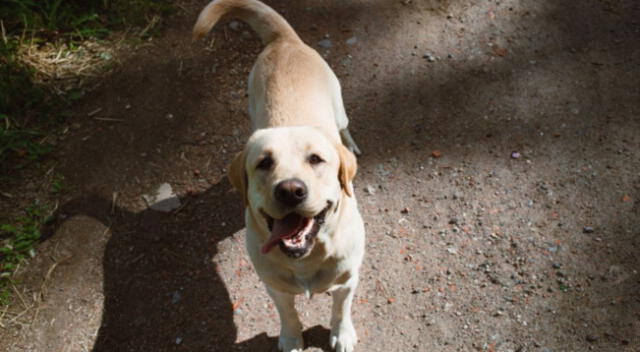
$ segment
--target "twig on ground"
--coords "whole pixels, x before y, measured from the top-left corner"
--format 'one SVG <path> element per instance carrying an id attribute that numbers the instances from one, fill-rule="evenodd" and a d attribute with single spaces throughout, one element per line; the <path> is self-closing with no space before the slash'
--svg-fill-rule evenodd
<path id="1" fill-rule="evenodd" d="M 182 212 L 183 208 L 185 208 L 190 201 L 190 198 L 186 198 L 184 202 L 180 207 L 173 212 L 174 215 L 178 214 L 181 210 Z"/>
<path id="2" fill-rule="evenodd" d="M 87 114 L 88 117 L 91 117 L 95 115 L 101 111 L 102 111 L 102 107 L 98 108 L 92 111 Z"/>
<path id="3" fill-rule="evenodd" d="M 104 121 L 115 122 L 122 122 L 126 121 L 124 119 L 108 118 L 93 117 L 94 120 Z"/>
<path id="4" fill-rule="evenodd" d="M 17 321 L 17 320 L 28 312 L 34 306 L 31 306 L 16 315 L 10 320 L 9 319 L 8 325 L 10 325 Z"/>
<path id="5" fill-rule="evenodd" d="M 118 193 L 117 192 L 113 192 L 112 197 L 112 201 L 110 213 L 113 215 L 115 212 L 116 205 Z"/>
<path id="6" fill-rule="evenodd" d="M 15 292 L 22 303 L 25 309 L 29 307 L 28 306 L 24 298 L 17 288 L 12 283 L 12 288 Z"/>
<path id="7" fill-rule="evenodd" d="M 6 305 L 4 310 L 3 311 L 1 315 L 0 313 L 0 327 L 5 328 L 5 325 L 3 323 L 4 316 L 5 316 L 8 310 L 9 306 L 10 305 Z"/>

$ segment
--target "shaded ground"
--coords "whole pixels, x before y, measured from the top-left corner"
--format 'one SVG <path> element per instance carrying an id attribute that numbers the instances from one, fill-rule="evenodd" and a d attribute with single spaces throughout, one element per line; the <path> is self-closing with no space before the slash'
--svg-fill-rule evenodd
<path id="1" fill-rule="evenodd" d="M 367 254 L 354 309 L 354 321 L 360 337 L 359 351 L 636 351 L 640 349 L 639 205 L 640 197 L 640 5 L 630 0 L 564 2 L 552 1 L 403 1 L 362 0 L 326 1 L 269 2 L 291 22 L 304 40 L 321 51 L 341 79 L 353 134 L 363 151 L 356 186 L 368 233 Z M 185 2 L 162 38 L 130 55 L 126 63 L 78 107 L 67 134 L 60 136 L 56 170 L 64 174 L 70 190 L 48 238 L 22 273 L 21 298 L 1 316 L 0 345 L 6 351 L 276 351 L 277 315 L 244 254 L 240 199 L 224 179 L 224 168 L 248 136 L 245 78 L 261 46 L 245 27 L 218 26 L 209 45 L 190 43 L 189 30 L 203 2 Z M 309 351 L 328 350 L 329 297 L 319 296 L 310 301 L 299 299 Z M 176 213 L 165 214 L 147 210 L 141 196 L 164 182 L 171 183 L 186 205 Z M 86 114 L 99 108 L 101 117 L 125 120 L 121 122 L 90 119 Z"/>

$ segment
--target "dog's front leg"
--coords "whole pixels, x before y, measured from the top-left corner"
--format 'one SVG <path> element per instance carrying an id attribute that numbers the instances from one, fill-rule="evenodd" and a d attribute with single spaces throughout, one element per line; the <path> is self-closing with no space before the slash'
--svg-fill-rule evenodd
<path id="1" fill-rule="evenodd" d="M 278 345 L 279 349 L 284 352 L 303 352 L 303 347 L 302 326 L 295 308 L 294 295 L 286 293 L 269 288 L 266 288 L 268 292 L 275 304 L 279 314 L 281 322 L 281 328 Z"/>
<path id="2" fill-rule="evenodd" d="M 332 292 L 333 302 L 331 322 L 330 346 L 338 352 L 352 352 L 357 341 L 357 336 L 351 320 L 351 307 L 353 298 L 358 281 L 358 277 L 354 275 L 346 284 Z"/>

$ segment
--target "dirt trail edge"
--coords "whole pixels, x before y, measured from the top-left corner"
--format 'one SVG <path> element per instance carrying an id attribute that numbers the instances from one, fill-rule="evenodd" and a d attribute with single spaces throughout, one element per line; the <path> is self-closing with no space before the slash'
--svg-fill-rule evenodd
<path id="1" fill-rule="evenodd" d="M 352 132 L 362 151 L 355 188 L 367 229 L 367 252 L 352 315 L 360 340 L 357 351 L 638 351 L 640 347 L 640 83 L 640 3 L 631 0 L 537 1 L 406 0 L 266 1 L 289 20 L 300 36 L 325 57 L 341 80 Z M 247 139 L 246 78 L 261 45 L 248 27 L 238 22 L 220 24 L 203 43 L 191 43 L 190 28 L 206 1 L 183 1 L 163 36 L 138 49 L 75 109 L 67 134 L 59 136 L 56 171 L 62 173 L 70 188 L 36 257 L 21 269 L 16 302 L 0 315 L 0 351 L 277 351 L 278 316 L 245 255 L 241 199 L 224 178 L 226 165 Z M 322 295 L 298 300 L 308 351 L 328 351 L 330 297 Z M 180 206 L 169 214 L 149 209 L 142 196 L 152 192 L 167 182 L 180 199 Z M 86 117 L 100 107 L 100 120 Z"/>

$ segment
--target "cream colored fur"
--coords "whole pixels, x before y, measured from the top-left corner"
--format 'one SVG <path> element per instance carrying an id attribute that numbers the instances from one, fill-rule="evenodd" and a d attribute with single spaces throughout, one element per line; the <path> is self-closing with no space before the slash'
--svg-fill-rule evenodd
<path id="1" fill-rule="evenodd" d="M 242 152 L 230 164 L 229 178 L 234 186 L 242 193 L 245 204 L 245 221 L 247 229 L 247 249 L 255 269 L 275 303 L 281 319 L 279 347 L 284 352 L 302 351 L 303 345 L 301 324 L 294 306 L 294 295 L 332 292 L 331 345 L 339 352 L 352 352 L 357 341 L 356 333 L 351 320 L 351 303 L 358 280 L 358 273 L 364 254 L 364 225 L 358 210 L 352 184 L 356 171 L 356 159 L 352 152 L 360 153 L 347 129 L 348 121 L 342 101 L 340 85 L 334 73 L 316 51 L 304 44 L 288 23 L 270 7 L 256 0 L 215 0 L 203 9 L 194 28 L 194 38 L 205 36 L 223 15 L 235 16 L 250 24 L 260 37 L 265 47 L 259 56 L 249 76 L 249 111 L 253 132 Z M 296 259 L 286 256 L 278 247 L 264 254 L 260 249 L 270 235 L 265 214 L 274 219 L 282 219 L 289 211 L 274 199 L 274 187 L 284 179 L 300 179 L 308 187 L 308 195 L 304 202 L 296 206 L 295 212 L 310 219 L 329 207 L 311 250 L 304 256 Z M 266 155 L 273 159 L 273 166 L 267 170 L 257 167 Z M 316 165 L 309 164 L 311 154 L 321 157 L 322 162 Z"/>

